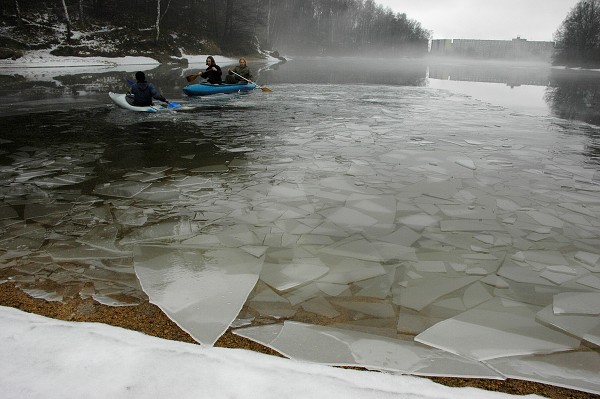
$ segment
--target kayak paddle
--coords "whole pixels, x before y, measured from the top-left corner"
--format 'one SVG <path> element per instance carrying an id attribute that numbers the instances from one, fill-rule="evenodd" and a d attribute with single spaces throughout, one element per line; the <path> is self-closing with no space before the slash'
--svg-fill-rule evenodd
<path id="1" fill-rule="evenodd" d="M 272 90 L 267 87 L 261 86 L 254 82 L 233 71 L 231 71 L 232 73 L 241 78 L 245 80 L 250 83 L 254 84 L 264 92 L 272 92 Z"/>
<path id="2" fill-rule="evenodd" d="M 189 82 L 191 82 L 198 78 L 198 77 L 202 75 L 198 73 L 199 74 L 194 74 L 186 76 L 186 80 Z"/>

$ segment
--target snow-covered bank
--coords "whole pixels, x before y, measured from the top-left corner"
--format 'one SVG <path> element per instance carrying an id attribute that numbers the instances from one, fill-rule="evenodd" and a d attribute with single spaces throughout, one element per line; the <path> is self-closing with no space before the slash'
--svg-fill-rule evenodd
<path id="1" fill-rule="evenodd" d="M 102 57 L 82 57 L 60 56 L 55 56 L 50 53 L 51 50 L 38 50 L 27 52 L 24 56 L 15 60 L 9 59 L 0 60 L 0 68 L 50 68 L 73 67 L 97 67 L 114 68 L 120 66 L 128 66 L 132 65 L 149 66 L 154 67 L 160 64 L 158 61 L 148 57 L 136 57 L 130 56 L 114 58 Z"/>
<path id="2" fill-rule="evenodd" d="M 384 398 L 429 399 L 459 398 L 488 399 L 513 398 L 517 396 L 471 388 L 449 388 L 421 378 L 342 369 L 284 359 L 244 350 L 205 347 L 151 337 L 140 333 L 96 323 L 80 323 L 59 321 L 5 307 L 0 307 L 0 353 L 4 361 L 0 367 L 0 388 L 3 398 L 139 398 L 190 398 L 194 397 L 264 399 L 297 398 Z M 527 398 L 539 398 L 536 394 Z"/>
<path id="3" fill-rule="evenodd" d="M 142 67 L 146 69 L 151 69 L 161 64 L 158 60 L 148 57 L 133 56 L 117 57 L 86 57 L 56 56 L 51 54 L 51 49 L 45 50 L 37 50 L 28 52 L 23 56 L 17 59 L 0 59 L 0 68 L 5 69 L 37 68 L 90 67 L 101 67 L 108 69 L 131 66 Z M 211 54 L 184 54 L 177 60 L 187 60 L 188 64 L 199 64 L 204 65 L 207 57 Z M 238 59 L 219 55 L 213 55 L 217 64 L 229 65 L 237 63 Z M 266 56 L 265 62 L 268 64 L 278 63 L 280 60 L 271 56 Z"/>

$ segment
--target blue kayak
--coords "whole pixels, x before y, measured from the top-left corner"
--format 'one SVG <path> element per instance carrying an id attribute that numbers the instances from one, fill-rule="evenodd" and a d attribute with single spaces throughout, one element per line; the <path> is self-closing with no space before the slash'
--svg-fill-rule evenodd
<path id="1" fill-rule="evenodd" d="M 247 92 L 254 89 L 258 86 L 252 83 L 242 84 L 209 84 L 211 83 L 202 83 L 194 84 L 183 87 L 183 92 L 189 96 L 203 96 L 217 94 L 229 94 L 241 92 Z"/>

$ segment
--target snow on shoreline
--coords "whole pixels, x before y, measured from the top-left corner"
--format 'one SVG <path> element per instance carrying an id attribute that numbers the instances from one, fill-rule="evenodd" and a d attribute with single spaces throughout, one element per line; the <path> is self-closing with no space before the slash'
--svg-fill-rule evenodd
<path id="1" fill-rule="evenodd" d="M 129 72 L 131 66 L 142 67 L 146 67 L 146 69 L 151 69 L 160 65 L 160 62 L 152 58 L 139 56 L 111 57 L 88 57 L 56 56 L 51 54 L 51 49 L 26 52 L 22 57 L 15 60 L 11 59 L 0 59 L 0 69 L 44 68 L 72 68 L 91 67 L 105 69 L 123 69 L 124 66 Z M 202 54 L 196 55 L 184 54 L 180 57 L 174 58 L 175 59 L 187 60 L 189 65 L 205 65 L 207 55 Z M 232 65 L 237 63 L 238 59 L 217 55 L 213 55 L 217 64 Z M 280 61 L 276 58 L 269 56 L 264 60 L 268 63 L 275 63 Z"/>
<path id="2" fill-rule="evenodd" d="M 22 57 L 15 60 L 9 59 L 0 59 L 0 75 L 19 75 L 31 81 L 50 81 L 58 84 L 55 77 L 70 74 L 115 72 L 134 73 L 138 71 L 149 71 L 158 67 L 162 64 L 153 58 L 132 56 L 118 57 L 88 57 L 56 56 L 51 54 L 51 49 L 28 52 Z M 189 68 L 204 69 L 207 55 L 193 55 L 185 54 L 181 57 L 173 58 L 179 60 L 187 60 Z M 213 54 L 216 62 L 224 68 L 238 63 L 238 59 Z M 280 62 L 280 60 L 269 56 L 263 62 L 270 64 Z"/>
<path id="3" fill-rule="evenodd" d="M 129 56 L 116 58 L 100 57 L 87 57 L 55 56 L 49 53 L 52 50 L 38 50 L 27 53 L 22 57 L 15 60 L 9 59 L 0 60 L 0 68 L 16 69 L 25 68 L 51 68 L 74 67 L 98 67 L 113 68 L 118 66 L 139 65 L 150 66 L 154 67 L 160 64 L 158 61 L 148 57 L 137 57 Z"/>
<path id="4" fill-rule="evenodd" d="M 97 323 L 68 322 L 49 318 L 7 307 L 0 306 L 0 356 L 7 360 L 0 364 L 0 391 L 5 399 L 28 398 L 192 398 L 203 397 L 215 399 L 226 398 L 267 399 L 293 398 L 406 399 L 480 399 L 541 398 L 536 395 L 519 396 L 473 388 L 452 388 L 418 377 L 345 369 L 275 357 L 247 350 L 209 347 L 167 340 L 120 328 Z"/>

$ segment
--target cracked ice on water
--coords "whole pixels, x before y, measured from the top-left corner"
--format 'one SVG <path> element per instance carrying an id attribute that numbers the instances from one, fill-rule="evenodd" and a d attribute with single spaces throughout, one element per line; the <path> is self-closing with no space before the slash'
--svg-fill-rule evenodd
<path id="1" fill-rule="evenodd" d="M 92 280 L 94 289 L 79 292 L 111 305 L 135 304 L 146 296 L 200 343 L 211 345 L 231 326 L 235 333 L 264 344 L 289 357 L 333 365 L 358 366 L 401 373 L 491 378 L 522 378 L 599 393 L 600 305 L 600 166 L 581 162 L 584 135 L 562 135 L 565 129 L 551 120 L 484 105 L 469 98 L 417 88 L 384 88 L 377 95 L 383 106 L 359 101 L 373 94 L 356 86 L 354 112 L 340 99 L 326 103 L 336 117 L 284 119 L 252 137 L 237 137 L 221 149 L 237 154 L 233 161 L 186 170 L 169 165 L 131 170 L 120 178 L 98 184 L 88 196 L 60 187 L 94 178 L 94 170 L 84 167 L 90 159 L 102 160 L 102 147 L 75 149 L 69 160 L 39 148 L 24 148 L 9 166 L 4 166 L 0 220 L 2 228 L 0 268 L 18 270 L 10 279 L 25 286 L 36 275 L 63 285 Z M 318 88 L 299 89 L 295 99 L 282 99 L 276 92 L 260 106 L 275 107 L 283 100 L 301 109 Z M 33 295 L 50 297 L 48 292 L 29 291 Z M 50 299 L 61 300 L 62 291 Z"/>

